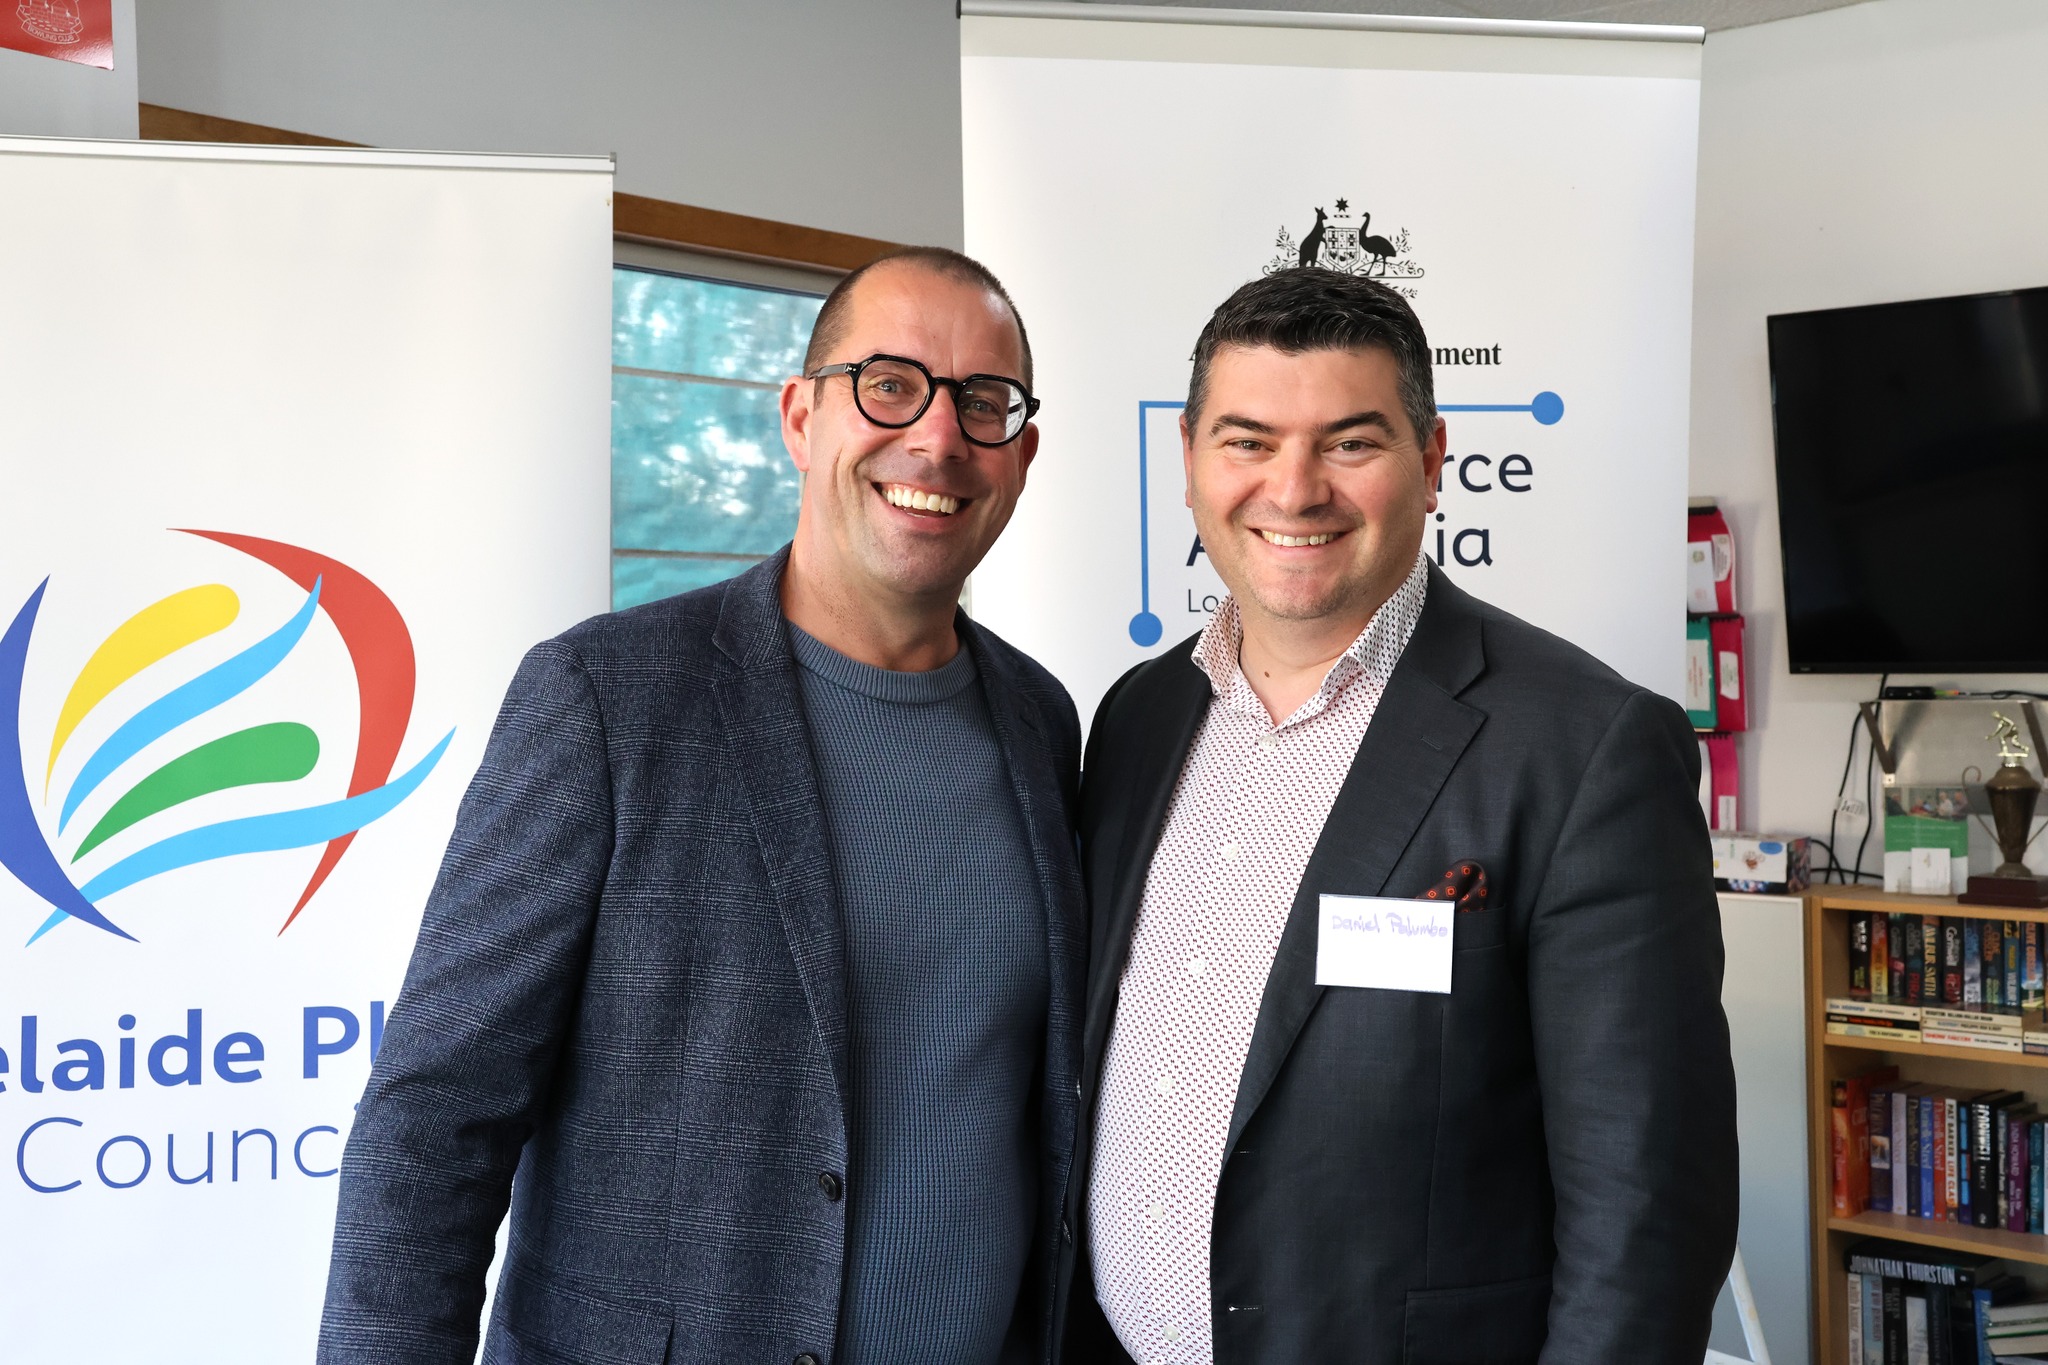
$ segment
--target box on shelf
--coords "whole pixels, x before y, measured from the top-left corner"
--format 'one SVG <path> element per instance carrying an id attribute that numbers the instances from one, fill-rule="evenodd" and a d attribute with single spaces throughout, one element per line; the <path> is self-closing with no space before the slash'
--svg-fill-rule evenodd
<path id="1" fill-rule="evenodd" d="M 1744 622 L 1741 616 L 1716 617 L 1707 623 L 1712 653 L 1715 718 L 1714 730 L 1737 732 L 1748 729 L 1745 689 L 1745 667 Z"/>
<path id="2" fill-rule="evenodd" d="M 1699 800 L 1711 831 L 1732 833 L 1739 828 L 1739 778 L 1736 746 L 1733 736 L 1722 734 L 1704 734 L 1699 737 L 1701 765 L 1699 791 Z"/>
<path id="3" fill-rule="evenodd" d="M 1969 875 L 1969 822 L 1971 803 L 1969 788 L 1961 784 L 1897 786 L 1886 791 L 1884 801 L 1884 889 L 1889 892 L 1937 895 L 1959 894 L 1967 888 Z"/>
<path id="4" fill-rule="evenodd" d="M 1809 842 L 1808 838 L 1718 832 L 1712 840 L 1713 872 L 1716 888 L 1723 891 L 1791 894 L 1804 893 L 1809 884 Z"/>
<path id="5" fill-rule="evenodd" d="M 1711 625 L 1703 618 L 1688 618 L 1686 630 L 1685 703 L 1688 718 L 1697 731 L 1715 731 L 1718 712 Z"/>
<path id="6" fill-rule="evenodd" d="M 1688 509 L 1687 575 L 1687 611 L 1697 613 L 1731 613 L 1735 611 L 1733 540 L 1725 516 L 1710 500 Z"/>

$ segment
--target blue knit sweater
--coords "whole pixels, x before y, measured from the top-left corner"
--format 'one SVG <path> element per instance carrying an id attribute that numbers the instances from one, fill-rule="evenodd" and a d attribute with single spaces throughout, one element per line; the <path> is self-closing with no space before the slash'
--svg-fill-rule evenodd
<path id="1" fill-rule="evenodd" d="M 1026 1266 L 1034 1227 L 1037 1169 L 1032 1113 L 1046 1026 L 1048 971 L 1044 911 L 1026 834 L 971 655 L 964 647 L 946 666 L 924 673 L 891 672 L 848 659 L 791 624 L 790 635 L 816 762 L 847 948 L 850 1089 L 847 1253 L 836 1365 L 971 1365 L 998 1360 Z"/>

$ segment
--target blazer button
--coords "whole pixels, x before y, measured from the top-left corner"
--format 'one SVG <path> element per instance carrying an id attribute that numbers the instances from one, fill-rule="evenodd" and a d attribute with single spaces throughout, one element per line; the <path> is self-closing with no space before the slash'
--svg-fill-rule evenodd
<path id="1" fill-rule="evenodd" d="M 843 1184 L 841 1178 L 834 1173 L 827 1171 L 818 1175 L 818 1186 L 829 1201 L 837 1202 L 843 1197 Z"/>
<path id="2" fill-rule="evenodd" d="M 1069 1243 L 1073 1242 L 1073 1235 L 1070 1220 L 1063 1217 L 1061 1225 L 1061 1231 L 1063 1240 Z"/>
<path id="3" fill-rule="evenodd" d="M 821 1365 L 818 1357 L 813 1354 L 806 1352 L 798 1355 L 794 1358 L 793 1365 Z"/>

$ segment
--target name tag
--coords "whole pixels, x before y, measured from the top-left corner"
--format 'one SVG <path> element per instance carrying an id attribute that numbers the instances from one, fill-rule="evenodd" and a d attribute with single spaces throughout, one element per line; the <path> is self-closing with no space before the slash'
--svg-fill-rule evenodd
<path id="1" fill-rule="evenodd" d="M 1320 899 L 1316 984 L 1447 994 L 1451 992 L 1454 903 L 1323 894 Z"/>

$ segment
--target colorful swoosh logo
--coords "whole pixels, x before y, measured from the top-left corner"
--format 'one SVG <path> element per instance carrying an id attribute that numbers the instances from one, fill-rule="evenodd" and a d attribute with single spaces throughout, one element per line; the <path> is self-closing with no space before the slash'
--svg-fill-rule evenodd
<path id="1" fill-rule="evenodd" d="M 29 942 L 74 919 L 124 939 L 134 939 L 99 908 L 103 899 L 163 873 L 240 854 L 324 845 L 322 856 L 278 932 L 290 927 L 328 879 L 360 830 L 394 810 L 424 781 L 448 750 L 452 730 L 400 776 L 392 776 L 410 721 L 417 678 L 411 634 L 389 597 L 364 575 L 336 560 L 295 545 L 225 532 L 189 530 L 270 566 L 306 592 L 294 615 L 234 655 L 143 705 L 97 744 L 59 794 L 50 791 L 61 759 L 82 723 L 125 684 L 167 658 L 230 627 L 240 615 L 239 597 L 222 583 L 188 588 L 147 606 L 122 623 L 94 650 L 65 695 L 44 761 L 42 803 L 55 798 L 60 839 L 85 803 L 150 745 L 239 696 L 289 658 L 319 613 L 333 623 L 351 659 L 359 702 L 356 756 L 346 792 L 339 800 L 207 824 L 159 839 L 127 854 L 78 885 L 43 830 L 24 764 L 21 705 L 28 653 L 49 581 L 37 586 L 0 639 L 0 865 L 52 908 Z M 131 828 L 207 795 L 236 788 L 297 782 L 312 773 L 321 750 L 317 734 L 299 722 L 274 721 L 247 727 L 190 748 L 137 779 L 90 825 L 68 858 L 73 864 Z"/>

